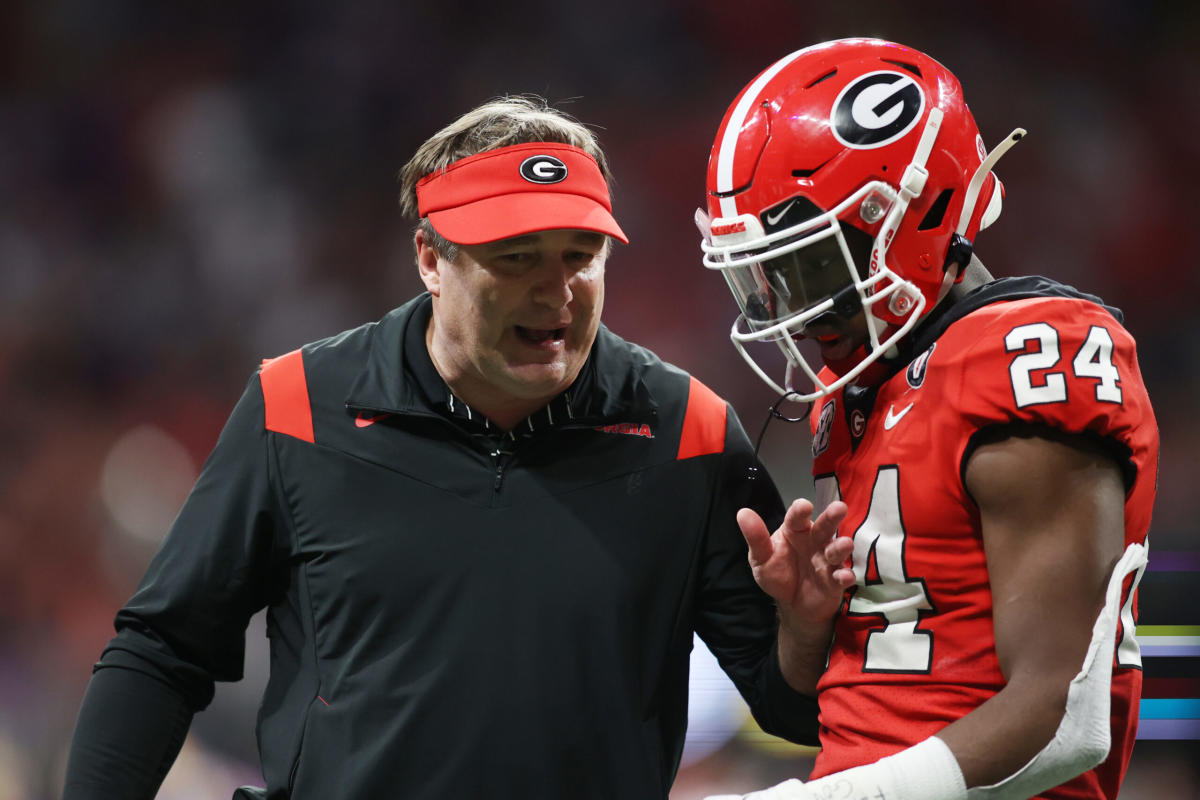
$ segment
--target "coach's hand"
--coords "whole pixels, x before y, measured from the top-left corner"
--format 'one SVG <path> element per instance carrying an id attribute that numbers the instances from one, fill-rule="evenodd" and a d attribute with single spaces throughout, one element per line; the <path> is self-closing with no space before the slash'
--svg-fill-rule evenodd
<path id="1" fill-rule="evenodd" d="M 788 508 L 782 525 L 772 535 L 760 515 L 745 507 L 738 512 L 737 520 L 749 547 L 749 561 L 757 584 L 778 603 L 780 618 L 778 649 L 780 669 L 789 685 L 798 692 L 815 697 L 817 682 L 824 669 L 834 618 L 843 600 L 846 589 L 855 583 L 854 573 L 846 564 L 853 551 L 853 539 L 837 536 L 837 529 L 847 513 L 846 504 L 833 501 L 816 520 L 812 520 L 813 506 L 808 500 L 798 499 Z"/>
<path id="2" fill-rule="evenodd" d="M 786 623 L 805 627 L 826 625 L 836 613 L 841 604 L 845 590 L 855 582 L 854 573 L 846 564 L 853 551 L 853 541 L 847 537 L 837 537 L 837 528 L 846 515 L 847 507 L 840 501 L 833 501 L 816 520 L 812 519 L 813 507 L 810 501 L 799 499 L 792 502 L 779 529 L 770 534 L 760 516 L 751 509 L 743 508 L 737 513 L 737 520 L 749 547 L 749 560 L 756 581 L 763 590 L 776 600 Z"/>

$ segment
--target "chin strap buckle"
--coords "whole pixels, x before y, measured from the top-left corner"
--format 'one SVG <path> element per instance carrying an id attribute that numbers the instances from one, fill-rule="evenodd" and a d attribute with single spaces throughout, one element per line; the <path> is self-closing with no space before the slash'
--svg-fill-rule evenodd
<path id="1" fill-rule="evenodd" d="M 964 236 L 958 233 L 953 233 L 949 244 L 943 266 L 944 271 L 948 271 L 957 264 L 956 282 L 963 276 L 966 267 L 973 255 L 973 243 Z"/>

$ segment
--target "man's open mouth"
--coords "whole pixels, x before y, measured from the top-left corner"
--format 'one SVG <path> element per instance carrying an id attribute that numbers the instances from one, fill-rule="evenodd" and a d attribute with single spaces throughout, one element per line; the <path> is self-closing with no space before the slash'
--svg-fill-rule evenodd
<path id="1" fill-rule="evenodd" d="M 548 342 L 561 340 L 565 337 L 566 327 L 547 329 L 542 329 L 519 326 L 515 326 L 518 337 L 527 342 L 534 344 L 542 344 Z"/>

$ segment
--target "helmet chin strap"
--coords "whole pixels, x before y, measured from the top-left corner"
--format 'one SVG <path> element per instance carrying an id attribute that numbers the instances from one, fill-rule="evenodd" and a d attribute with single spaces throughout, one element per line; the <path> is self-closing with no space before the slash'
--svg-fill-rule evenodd
<path id="1" fill-rule="evenodd" d="M 947 254 L 943 279 L 933 306 L 937 307 L 947 295 L 952 287 L 960 278 L 970 261 L 974 246 L 965 236 L 985 181 L 992 169 L 1002 156 L 1027 134 L 1023 128 L 1016 128 L 1013 132 L 988 153 L 977 169 L 967 187 L 963 205 L 958 224 Z M 994 217 L 988 221 L 989 225 L 999 214 L 998 197 L 996 193 L 1000 192 L 999 179 L 996 177 L 996 185 L 989 209 L 995 208 Z M 954 262 L 959 265 L 957 271 L 949 268 Z"/>
<path id="2" fill-rule="evenodd" d="M 974 245 L 964 236 L 969 226 L 985 180 L 1001 157 L 1027 134 L 1024 128 L 1016 128 L 1001 142 L 987 154 L 975 172 L 967 188 L 958 224 L 947 253 L 944 274 L 933 308 L 937 307 L 944 299 L 963 273 L 970 261 Z M 996 208 L 994 216 L 999 216 L 998 197 L 994 194 L 988 209 Z M 949 269 L 954 262 L 958 264 L 958 270 Z M 998 177 L 994 192 L 1000 192 Z"/>
<path id="3" fill-rule="evenodd" d="M 965 236 L 977 203 L 984 181 L 1000 158 L 1014 145 L 1027 134 L 1024 128 L 1016 128 L 985 157 L 977 169 L 967 187 L 963 205 L 956 231 L 960 236 Z"/>
<path id="4" fill-rule="evenodd" d="M 973 244 L 961 234 L 953 233 L 943 267 L 944 272 L 942 281 L 936 298 L 931 309 L 937 307 L 947 295 L 952 287 L 961 280 L 973 256 Z M 951 268 L 957 266 L 956 270 Z"/>

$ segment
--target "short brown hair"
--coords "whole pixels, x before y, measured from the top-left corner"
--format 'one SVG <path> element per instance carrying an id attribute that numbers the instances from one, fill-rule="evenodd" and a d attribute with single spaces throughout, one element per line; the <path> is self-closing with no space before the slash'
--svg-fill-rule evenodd
<path id="1" fill-rule="evenodd" d="M 416 217 L 419 212 L 415 186 L 421 178 L 448 167 L 462 158 L 506 146 L 535 142 L 557 142 L 579 147 L 595 159 L 606 181 L 611 187 L 612 177 L 606 158 L 595 134 L 581 122 L 548 104 L 545 99 L 536 95 L 520 95 L 495 98 L 469 111 L 427 139 L 399 172 L 401 210 L 407 216 Z M 424 232 L 427 243 L 444 258 L 453 262 L 457 255 L 457 245 L 443 238 L 425 218 L 419 218 L 417 227 Z"/>

